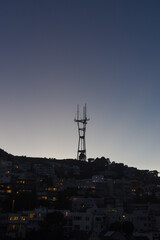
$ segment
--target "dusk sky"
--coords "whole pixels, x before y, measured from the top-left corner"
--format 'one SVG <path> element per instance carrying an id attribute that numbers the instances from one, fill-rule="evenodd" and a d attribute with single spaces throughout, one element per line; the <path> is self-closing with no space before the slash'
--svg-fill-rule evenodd
<path id="1" fill-rule="evenodd" d="M 88 158 L 104 156 L 112 161 L 119 162 L 142 169 L 160 170 L 160 0 L 150 0 L 1 0 L 0 5 L 0 131 L 0 148 L 15 155 L 23 155 L 37 157 L 45 157 L 61 159 L 66 158 L 77 158 L 78 130 L 74 120 L 78 103 L 81 108 L 86 102 L 89 120 L 87 125 L 86 138 Z"/>

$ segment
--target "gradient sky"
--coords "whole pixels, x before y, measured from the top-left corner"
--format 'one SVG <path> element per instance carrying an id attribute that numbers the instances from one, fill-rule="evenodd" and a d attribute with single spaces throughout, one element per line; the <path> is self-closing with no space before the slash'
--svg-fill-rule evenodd
<path id="1" fill-rule="evenodd" d="M 82 106 L 87 102 L 88 114 L 90 120 L 87 126 L 86 138 L 87 144 L 87 157 L 108 157 L 113 161 L 119 162 L 142 169 L 155 169 L 160 170 L 160 50 L 160 0 L 46 0 L 1 0 L 0 5 L 0 118 L 0 148 L 15 155 L 23 155 L 37 157 L 51 157 L 59 159 L 66 158 L 76 158 L 78 138 L 77 126 L 74 122 L 77 104 Z"/>

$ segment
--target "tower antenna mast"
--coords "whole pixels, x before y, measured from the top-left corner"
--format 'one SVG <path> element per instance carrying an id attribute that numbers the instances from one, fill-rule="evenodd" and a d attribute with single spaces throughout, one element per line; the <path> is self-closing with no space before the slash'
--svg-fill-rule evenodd
<path id="1" fill-rule="evenodd" d="M 78 129 L 78 133 L 79 137 L 78 142 L 77 159 L 78 160 L 85 161 L 87 160 L 86 153 L 86 143 L 85 139 L 86 127 L 87 122 L 91 119 L 87 118 L 87 106 L 85 103 L 85 106 L 83 108 L 83 115 L 81 118 L 79 115 L 79 105 L 77 105 L 77 115 L 75 119 L 73 120 L 77 123 Z"/>

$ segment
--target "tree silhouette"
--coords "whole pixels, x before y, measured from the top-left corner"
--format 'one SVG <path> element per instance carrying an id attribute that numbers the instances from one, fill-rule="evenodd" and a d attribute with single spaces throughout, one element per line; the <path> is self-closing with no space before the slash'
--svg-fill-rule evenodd
<path id="1" fill-rule="evenodd" d="M 134 227 L 132 223 L 128 221 L 124 221 L 123 223 L 122 221 L 121 228 L 121 232 L 128 236 L 131 236 L 133 233 Z"/>
<path id="2" fill-rule="evenodd" d="M 49 213 L 47 214 L 41 226 L 41 228 L 39 232 L 39 235 L 42 237 L 40 238 L 46 239 L 63 240 L 64 238 L 64 226 L 66 222 L 64 216 L 60 211 L 55 211 L 57 212 Z"/>

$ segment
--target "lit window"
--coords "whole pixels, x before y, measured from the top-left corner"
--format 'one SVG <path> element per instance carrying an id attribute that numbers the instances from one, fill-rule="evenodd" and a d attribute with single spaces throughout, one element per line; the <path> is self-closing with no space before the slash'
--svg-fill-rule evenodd
<path id="1" fill-rule="evenodd" d="M 29 216 L 31 218 L 35 218 L 35 214 L 34 213 L 30 213 Z"/>
<path id="2" fill-rule="evenodd" d="M 55 197 L 53 197 L 52 200 L 55 201 L 58 199 Z"/>
<path id="3" fill-rule="evenodd" d="M 136 192 L 136 189 L 132 189 L 132 192 Z"/>
<path id="4" fill-rule="evenodd" d="M 8 193 L 12 193 L 12 190 L 7 190 L 6 192 Z"/>
<path id="5" fill-rule="evenodd" d="M 42 196 L 41 199 L 47 200 L 47 196 Z"/>
<path id="6" fill-rule="evenodd" d="M 12 229 L 14 230 L 15 229 L 15 225 L 12 225 Z"/>
<path id="7" fill-rule="evenodd" d="M 66 212 L 66 218 L 68 216 L 68 212 Z"/>
<path id="8" fill-rule="evenodd" d="M 21 220 L 22 218 L 22 221 L 24 221 L 26 220 L 26 217 L 22 216 Z"/>
<path id="9" fill-rule="evenodd" d="M 114 209 L 108 209 L 108 212 L 113 213 L 111 212 L 116 212 L 116 210 Z"/>

